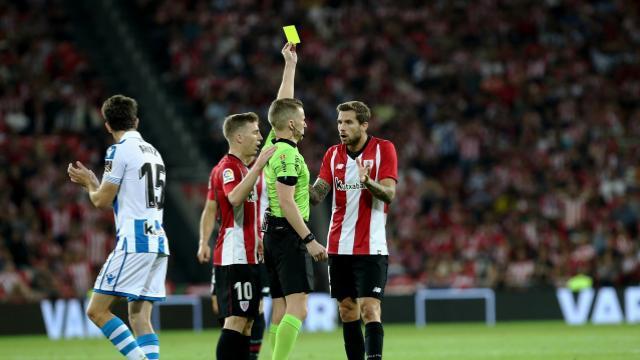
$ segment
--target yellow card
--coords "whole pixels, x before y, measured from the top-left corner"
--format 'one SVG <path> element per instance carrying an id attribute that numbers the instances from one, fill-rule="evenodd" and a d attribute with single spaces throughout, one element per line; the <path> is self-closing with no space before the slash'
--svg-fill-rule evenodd
<path id="1" fill-rule="evenodd" d="M 288 42 L 290 42 L 294 44 L 298 44 L 301 43 L 298 33 L 296 29 L 295 25 L 291 25 L 287 26 L 284 26 L 283 29 L 286 36 Z"/>

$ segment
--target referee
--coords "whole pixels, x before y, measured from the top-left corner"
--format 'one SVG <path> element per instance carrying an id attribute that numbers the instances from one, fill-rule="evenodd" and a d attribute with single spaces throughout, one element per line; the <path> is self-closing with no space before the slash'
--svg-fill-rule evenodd
<path id="1" fill-rule="evenodd" d="M 264 237 L 265 253 L 265 260 L 270 276 L 270 288 L 273 301 L 272 326 L 270 333 L 275 333 L 275 339 L 273 360 L 287 359 L 293 348 L 302 323 L 306 316 L 307 294 L 312 291 L 313 277 L 311 258 L 317 261 L 327 260 L 327 250 L 316 241 L 307 224 L 309 217 L 309 170 L 297 147 L 298 142 L 302 140 L 306 126 L 302 101 L 293 98 L 293 87 L 297 57 L 294 45 L 288 43 L 282 51 L 285 61 L 285 66 L 282 83 L 277 98 L 269 107 L 268 118 L 273 130 L 272 145 L 277 149 L 263 170 L 267 186 L 269 209 L 265 216 L 266 233 Z"/>

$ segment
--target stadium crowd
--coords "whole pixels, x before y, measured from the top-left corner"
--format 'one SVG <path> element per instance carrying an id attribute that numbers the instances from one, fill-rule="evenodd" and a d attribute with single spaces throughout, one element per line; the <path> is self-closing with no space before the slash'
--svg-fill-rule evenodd
<path id="1" fill-rule="evenodd" d="M 264 116 L 278 86 L 281 65 L 278 51 L 284 39 L 277 24 L 297 24 L 302 38 L 295 96 L 303 99 L 310 128 L 301 148 L 313 172 L 317 172 L 324 150 L 338 140 L 335 129 L 336 105 L 347 100 L 362 99 L 374 108 L 373 134 L 394 141 L 398 151 L 401 176 L 390 216 L 390 286 L 408 289 L 418 286 L 443 287 L 487 287 L 518 289 L 563 286 L 573 274 L 589 274 L 598 286 L 632 284 L 640 280 L 638 218 L 640 211 L 637 158 L 640 124 L 639 5 L 632 1 L 463 1 L 409 2 L 380 1 L 369 7 L 366 2 L 307 1 L 303 2 L 241 1 L 140 1 L 136 3 L 150 18 L 156 53 L 165 55 L 166 77 L 175 81 L 202 115 L 213 143 L 221 143 L 220 124 L 226 114 L 255 109 Z"/>
<path id="2" fill-rule="evenodd" d="M 315 175 L 326 148 L 338 141 L 335 128 L 336 104 L 357 98 L 371 105 L 375 116 L 369 133 L 394 141 L 399 157 L 400 182 L 388 219 L 390 252 L 389 287 L 410 290 L 417 286 L 444 287 L 486 287 L 516 289 L 563 286 L 568 278 L 579 273 L 590 275 L 598 286 L 635 284 L 640 280 L 640 174 L 637 162 L 640 132 L 640 8 L 634 1 L 535 1 L 405 2 L 379 1 L 376 7 L 362 2 L 313 1 L 293 2 L 259 1 L 137 0 L 136 5 L 147 15 L 155 53 L 166 57 L 166 78 L 177 83 L 202 116 L 210 144 L 222 144 L 221 122 L 228 113 L 252 110 L 264 116 L 280 82 L 282 34 L 277 24 L 298 24 L 302 39 L 295 95 L 303 99 L 310 129 L 300 147 Z M 66 165 L 74 158 L 99 171 L 108 142 L 97 107 L 106 94 L 85 56 L 69 39 L 70 24 L 58 1 L 0 2 L 0 301 L 23 302 L 48 297 L 83 297 L 113 244 L 112 212 L 93 210 L 82 191 L 66 180 Z"/>
<path id="3" fill-rule="evenodd" d="M 25 1 L 19 2 L 0 2 L 0 300 L 18 303 L 50 297 L 84 297 L 93 284 L 96 274 L 113 245 L 112 212 L 93 210 L 80 188 L 67 180 L 66 165 L 73 160 L 79 160 L 97 170 L 101 169 L 104 151 L 109 141 L 104 130 L 98 107 L 104 96 L 101 84 L 90 67 L 84 54 L 74 45 L 69 36 L 69 22 L 57 1 Z"/>

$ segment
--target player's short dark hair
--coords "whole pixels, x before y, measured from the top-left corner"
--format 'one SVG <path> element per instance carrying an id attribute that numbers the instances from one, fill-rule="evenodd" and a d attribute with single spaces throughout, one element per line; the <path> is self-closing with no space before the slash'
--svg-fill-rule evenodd
<path id="1" fill-rule="evenodd" d="M 281 99 L 277 99 L 271 103 L 268 113 L 268 120 L 272 127 L 278 130 L 284 129 L 286 125 L 286 121 L 292 118 L 293 116 L 298 110 L 303 108 L 303 104 L 301 100 L 293 98 L 285 98 Z"/>
<path id="2" fill-rule="evenodd" d="M 101 110 L 105 120 L 114 131 L 122 131 L 136 128 L 137 111 L 138 107 L 136 100 L 119 94 L 111 97 L 104 101 Z"/>
<path id="3" fill-rule="evenodd" d="M 248 113 L 233 114 L 226 117 L 223 124 L 223 133 L 225 138 L 228 139 L 239 129 L 248 123 L 258 122 L 259 118 L 257 114 L 253 112 L 246 112 Z"/>
<path id="4" fill-rule="evenodd" d="M 356 118 L 360 124 L 365 122 L 369 122 L 371 116 L 371 112 L 368 106 L 364 103 L 360 101 L 350 101 L 337 105 L 337 111 L 354 111 L 356 115 Z"/>

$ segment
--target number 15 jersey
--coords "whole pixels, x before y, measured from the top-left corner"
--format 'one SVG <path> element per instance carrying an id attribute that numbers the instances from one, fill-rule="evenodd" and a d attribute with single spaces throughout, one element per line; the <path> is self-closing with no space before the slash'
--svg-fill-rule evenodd
<path id="1" fill-rule="evenodd" d="M 116 249 L 124 250 L 129 253 L 152 253 L 169 254 L 168 241 L 163 226 L 163 208 L 165 196 L 166 173 L 163 160 L 159 152 L 150 144 L 144 141 L 138 131 L 128 131 L 122 137 L 120 142 L 108 148 L 105 159 L 105 168 L 103 180 L 119 185 L 119 189 L 113 204 L 116 229 Z"/>

